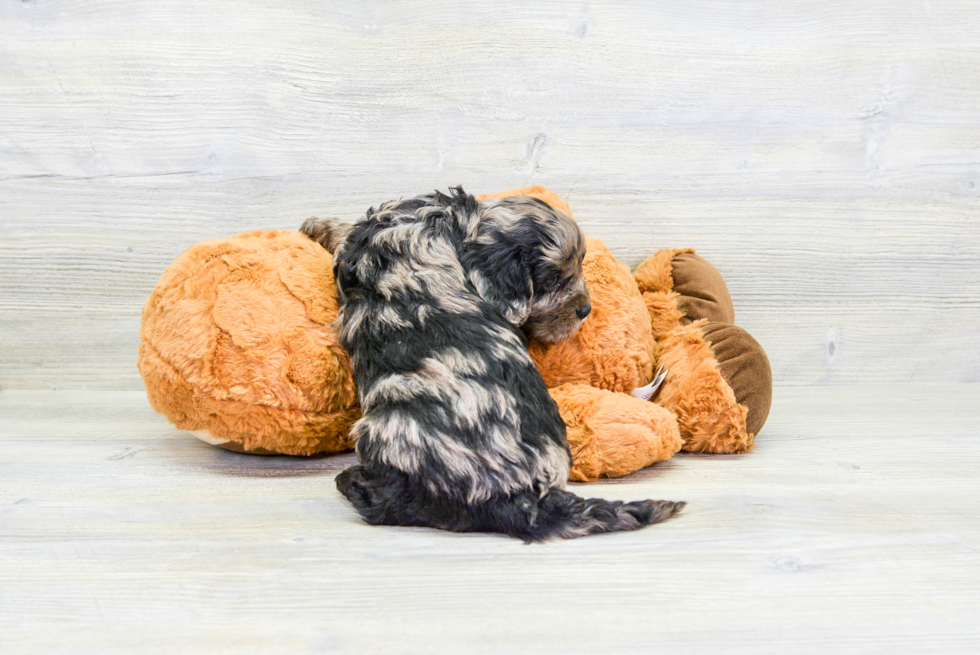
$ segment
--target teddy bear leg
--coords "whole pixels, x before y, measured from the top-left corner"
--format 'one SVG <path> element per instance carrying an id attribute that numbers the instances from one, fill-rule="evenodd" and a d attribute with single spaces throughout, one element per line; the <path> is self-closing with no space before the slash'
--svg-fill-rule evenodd
<path id="1" fill-rule="evenodd" d="M 766 422 L 772 402 L 772 373 L 770 363 L 766 354 L 759 343 L 747 332 L 739 326 L 725 323 L 709 322 L 703 324 L 702 331 L 704 337 L 709 343 L 721 374 L 733 392 L 736 402 L 747 409 L 746 430 L 751 434 L 757 434 Z"/>
<path id="2" fill-rule="evenodd" d="M 657 462 L 668 459 L 679 451 L 683 443 L 675 416 L 669 411 L 653 403 L 635 398 L 626 394 L 599 389 L 583 384 L 566 384 L 549 390 L 557 404 L 567 429 L 567 437 L 573 460 L 569 478 L 575 481 L 594 481 L 602 477 L 616 477 L 628 474 Z"/>
<path id="3" fill-rule="evenodd" d="M 690 452 L 727 453 L 740 453 L 749 451 L 754 445 L 754 434 L 748 432 L 746 422 L 747 408 L 739 404 L 732 389 L 723 375 L 702 330 L 704 320 L 688 325 L 679 327 L 657 339 L 657 359 L 669 372 L 656 398 L 656 402 L 676 415 L 684 443 L 683 449 Z"/>
<path id="4" fill-rule="evenodd" d="M 666 249 L 647 259 L 634 274 L 651 317 L 657 363 L 670 370 L 657 398 L 658 403 L 676 413 L 686 450 L 696 452 L 729 453 L 745 452 L 753 447 L 754 437 L 766 419 L 771 401 L 771 371 L 764 351 L 748 333 L 734 325 L 734 308 L 724 279 L 712 265 L 689 249 Z"/>

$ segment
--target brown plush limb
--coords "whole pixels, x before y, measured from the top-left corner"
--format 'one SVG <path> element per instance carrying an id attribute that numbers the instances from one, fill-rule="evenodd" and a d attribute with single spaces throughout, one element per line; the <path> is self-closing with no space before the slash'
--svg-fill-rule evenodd
<path id="1" fill-rule="evenodd" d="M 673 290 L 672 261 L 676 256 L 686 253 L 694 253 L 694 249 L 663 249 L 644 261 L 633 273 L 650 318 L 652 333 L 655 339 L 678 327 L 683 317 L 678 305 L 679 294 Z"/>
<path id="2" fill-rule="evenodd" d="M 735 320 L 735 311 L 726 283 L 718 271 L 704 259 L 692 251 L 685 251 L 677 254 L 671 259 L 670 266 L 673 290 L 679 294 L 678 303 L 682 323 L 689 323 L 703 318 L 713 322 L 733 324 Z"/>
<path id="3" fill-rule="evenodd" d="M 663 407 L 624 394 L 607 391 L 580 384 L 566 384 L 549 390 L 558 406 L 567 428 L 567 436 L 573 459 L 570 479 L 576 481 L 594 481 L 602 477 L 616 477 L 628 474 L 657 462 L 668 459 L 681 449 L 682 441 L 674 415 Z"/>
<path id="4" fill-rule="evenodd" d="M 699 321 L 689 325 L 679 327 L 658 339 L 658 363 L 668 369 L 669 373 L 656 399 L 659 404 L 675 413 L 684 439 L 684 450 L 691 452 L 726 453 L 743 453 L 753 448 L 754 435 L 747 432 L 746 424 L 747 408 L 738 403 L 732 389 L 723 376 L 702 330 L 705 322 Z"/>
<path id="5" fill-rule="evenodd" d="M 685 442 L 684 450 L 695 452 L 728 453 L 746 452 L 753 447 L 754 435 L 746 429 L 747 408 L 739 403 L 730 384 L 723 375 L 713 351 L 703 332 L 704 320 L 691 323 L 679 306 L 684 298 L 674 288 L 674 261 L 679 258 L 687 268 L 683 279 L 689 283 L 687 290 L 694 294 L 697 280 L 712 281 L 712 295 L 727 297 L 727 288 L 717 285 L 720 275 L 695 270 L 700 266 L 715 270 L 691 249 L 668 249 L 660 251 L 641 264 L 634 274 L 651 318 L 657 363 L 670 371 L 655 401 L 675 413 Z M 696 308 L 725 308 L 725 302 L 702 302 L 689 305 Z"/>
<path id="6" fill-rule="evenodd" d="M 714 356 L 719 363 L 719 370 L 731 388 L 737 401 L 748 409 L 746 428 L 750 434 L 757 434 L 764 424 L 768 416 L 772 399 L 772 375 L 769 360 L 761 345 L 748 333 L 740 327 L 725 323 L 715 323 L 709 321 L 702 326 L 702 331 L 706 340 L 710 343 Z"/>

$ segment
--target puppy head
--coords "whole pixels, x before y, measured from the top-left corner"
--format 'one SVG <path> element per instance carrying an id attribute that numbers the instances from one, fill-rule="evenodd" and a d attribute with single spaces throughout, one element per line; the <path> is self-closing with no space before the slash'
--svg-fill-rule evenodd
<path id="1" fill-rule="evenodd" d="M 582 276 L 582 264 L 585 252 L 584 236 L 573 219 L 543 202 L 527 196 L 515 196 L 481 203 L 478 221 L 464 246 L 463 259 L 470 280 L 480 295 L 499 310 L 509 322 L 524 329 L 540 341 L 555 342 L 571 336 L 581 325 L 591 310 L 590 294 Z"/>

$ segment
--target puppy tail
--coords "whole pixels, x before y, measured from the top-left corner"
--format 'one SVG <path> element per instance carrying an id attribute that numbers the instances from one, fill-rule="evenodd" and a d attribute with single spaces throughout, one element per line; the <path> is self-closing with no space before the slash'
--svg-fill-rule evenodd
<path id="1" fill-rule="evenodd" d="M 486 532 L 501 533 L 520 538 L 529 543 L 556 537 L 573 538 L 600 533 L 635 530 L 670 518 L 685 506 L 684 502 L 650 500 L 627 502 L 582 498 L 562 489 L 551 489 L 542 497 L 529 493 L 497 497 L 483 503 L 470 505 L 433 494 L 401 472 L 385 467 L 368 467 L 357 465 L 342 472 L 336 479 L 337 488 L 354 506 L 367 523 L 378 525 L 424 526 L 459 532 Z"/>
<path id="2" fill-rule="evenodd" d="M 606 500 L 597 498 L 585 499 L 565 490 L 553 489 L 537 502 L 536 512 L 531 508 L 531 520 L 527 527 L 527 533 L 521 536 L 527 541 L 538 541 L 552 537 L 573 538 L 602 533 L 637 530 L 643 527 L 664 521 L 680 511 L 687 504 L 682 501 L 648 500 L 628 502 Z"/>

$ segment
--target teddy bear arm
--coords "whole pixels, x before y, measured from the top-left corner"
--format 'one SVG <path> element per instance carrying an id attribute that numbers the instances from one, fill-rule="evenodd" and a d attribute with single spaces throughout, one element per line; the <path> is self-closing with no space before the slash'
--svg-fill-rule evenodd
<path id="1" fill-rule="evenodd" d="M 628 474 L 657 462 L 668 459 L 681 449 L 682 442 L 675 417 L 671 412 L 651 402 L 640 400 L 629 395 L 595 388 L 585 384 L 566 384 L 549 390 L 566 424 L 568 442 L 572 455 L 572 466 L 569 476 L 574 481 L 594 481 L 602 477 L 616 477 Z"/>

